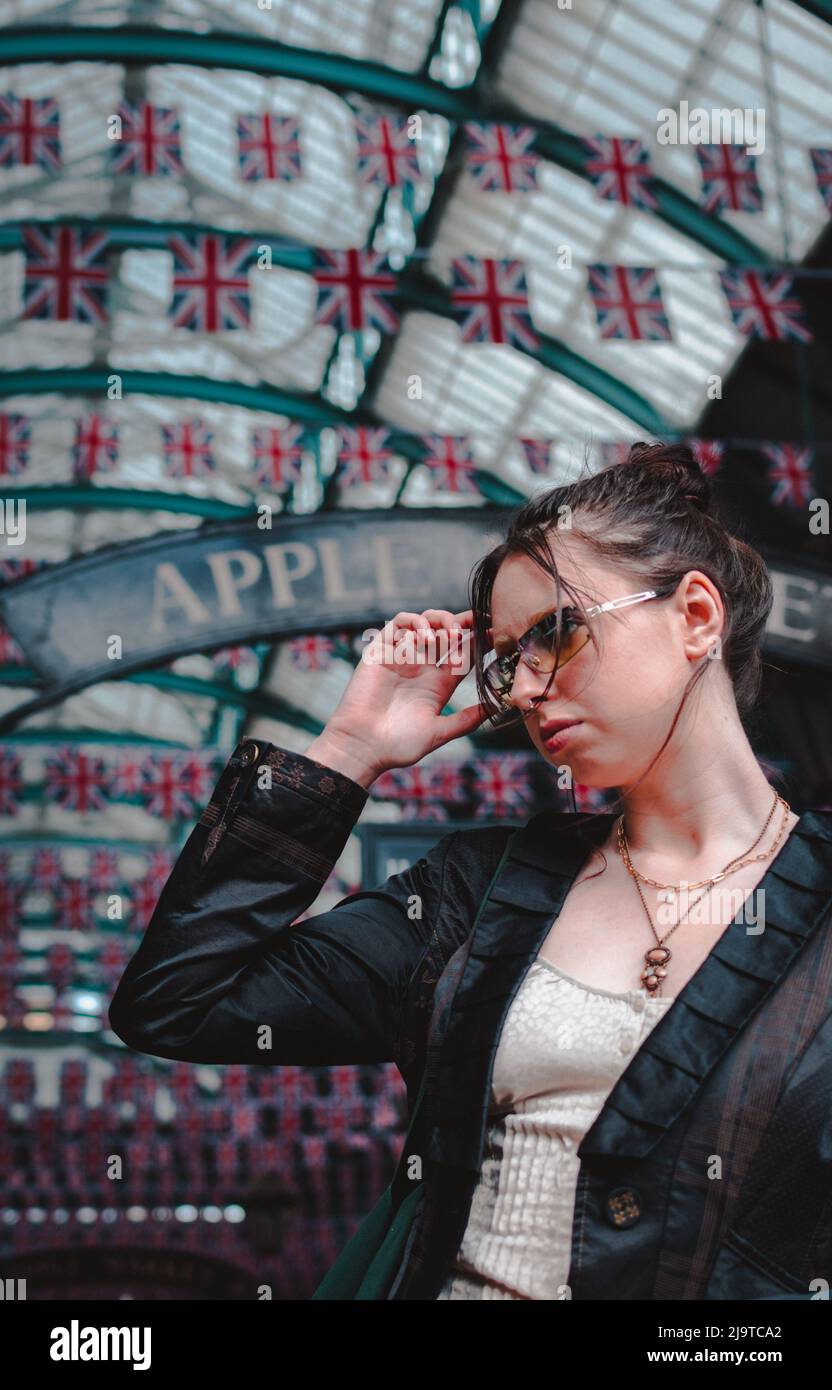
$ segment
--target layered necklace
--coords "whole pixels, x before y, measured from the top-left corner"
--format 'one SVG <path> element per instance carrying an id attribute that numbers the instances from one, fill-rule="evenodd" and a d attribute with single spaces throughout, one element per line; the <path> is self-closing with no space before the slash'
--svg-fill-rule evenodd
<path id="1" fill-rule="evenodd" d="M 658 936 L 641 887 L 641 882 L 674 894 L 681 893 L 683 887 L 690 889 L 704 888 L 704 892 L 688 904 L 687 913 L 719 882 L 729 874 L 751 863 L 767 859 L 774 854 L 783 838 L 791 807 L 776 791 L 771 811 L 759 835 L 749 849 L 726 864 L 720 872 L 710 878 L 691 884 L 667 884 L 659 883 L 641 874 L 631 862 L 623 815 L 618 820 L 617 836 L 618 850 L 628 871 L 634 880 L 656 943 L 644 955 L 645 966 L 641 974 L 641 983 L 650 995 L 660 995 L 663 981 L 667 974 L 667 966 L 672 954 L 665 942 L 682 922 L 682 916 L 662 938 Z M 784 808 L 783 823 L 773 844 L 768 850 L 757 854 L 752 853 L 761 840 L 775 813 L 778 803 Z"/>

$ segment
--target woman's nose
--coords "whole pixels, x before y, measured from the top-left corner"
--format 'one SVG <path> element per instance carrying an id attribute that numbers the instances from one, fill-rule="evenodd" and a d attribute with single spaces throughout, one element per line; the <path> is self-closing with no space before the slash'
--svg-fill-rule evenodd
<path id="1" fill-rule="evenodd" d="M 522 659 L 517 664 L 509 698 L 509 702 L 518 709 L 526 711 L 531 700 L 542 695 L 546 690 L 549 695 L 557 678 L 557 672 L 539 672 Z"/>

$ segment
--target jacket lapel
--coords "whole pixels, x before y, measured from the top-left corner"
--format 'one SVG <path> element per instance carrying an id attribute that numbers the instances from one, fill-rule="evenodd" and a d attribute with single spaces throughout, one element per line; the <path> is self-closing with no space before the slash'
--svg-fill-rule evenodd
<path id="1" fill-rule="evenodd" d="M 805 811 L 758 884 L 763 932 L 750 931 L 740 911 L 646 1039 L 614 1087 L 577 1150 L 578 1157 L 609 1153 L 643 1158 L 681 1114 L 743 1027 L 785 976 L 809 936 L 827 916 L 832 899 L 832 814 Z M 748 900 L 757 916 L 756 898 Z"/>
<path id="2" fill-rule="evenodd" d="M 758 884 L 764 906 L 764 931 L 748 932 L 740 912 L 643 1043 L 617 1082 L 577 1150 L 579 1158 L 594 1154 L 645 1156 L 684 1109 L 741 1029 L 785 974 L 810 933 L 818 926 L 832 900 L 832 814 L 806 811 Z M 484 1144 L 494 1058 L 507 1011 L 594 844 L 604 840 L 615 815 L 604 815 L 577 836 L 570 813 L 546 812 L 532 818 L 518 833 L 472 936 L 441 1040 L 428 1155 L 436 1163 L 479 1172 Z"/>

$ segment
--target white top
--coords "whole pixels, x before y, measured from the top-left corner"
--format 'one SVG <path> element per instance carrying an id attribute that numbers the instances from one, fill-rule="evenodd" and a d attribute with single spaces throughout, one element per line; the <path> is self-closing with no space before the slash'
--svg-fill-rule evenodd
<path id="1" fill-rule="evenodd" d="M 571 1261 L 573 1208 L 580 1162 L 575 1152 L 622 1072 L 674 999 L 649 995 L 642 987 L 619 993 L 584 985 L 539 956 L 531 965 L 507 1014 L 495 1056 L 484 1154 L 461 1245 L 438 1299 L 563 1299 Z"/>

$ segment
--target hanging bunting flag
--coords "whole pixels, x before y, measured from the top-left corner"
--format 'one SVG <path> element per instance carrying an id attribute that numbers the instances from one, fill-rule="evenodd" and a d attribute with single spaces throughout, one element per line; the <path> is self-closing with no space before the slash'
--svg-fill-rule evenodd
<path id="1" fill-rule="evenodd" d="M 520 437 L 519 442 L 523 448 L 528 466 L 532 473 L 540 475 L 546 474 L 549 470 L 552 450 L 556 441 L 552 438 L 542 438 Z"/>
<path id="2" fill-rule="evenodd" d="M 696 145 L 695 150 L 701 166 L 703 181 L 699 204 L 706 212 L 717 213 L 725 210 L 755 212 L 763 209 L 763 194 L 756 175 L 756 157 L 750 153 L 745 145 L 738 144 L 718 143 L 707 145 Z"/>
<path id="3" fill-rule="evenodd" d="M 62 164 L 60 136 L 60 119 L 57 101 L 53 98 L 20 98 L 12 93 L 0 94 L 0 167 L 36 166 L 48 172 L 59 170 Z"/>
<path id="4" fill-rule="evenodd" d="M 97 412 L 88 412 L 76 420 L 75 438 L 72 450 L 74 476 L 77 481 L 86 481 L 99 472 L 111 471 L 117 463 L 119 434 L 117 426 Z"/>
<path id="5" fill-rule="evenodd" d="M 537 176 L 540 158 L 532 149 L 536 134 L 535 128 L 526 125 L 477 122 L 465 122 L 464 127 L 465 142 L 464 155 L 466 166 L 479 190 L 514 192 L 538 188 Z"/>
<path id="6" fill-rule="evenodd" d="M 251 437 L 255 479 L 262 487 L 281 493 L 300 480 L 304 451 L 301 443 L 304 431 L 300 424 L 292 424 L 285 428 L 255 428 Z"/>
<path id="7" fill-rule="evenodd" d="M 338 426 L 337 431 L 337 476 L 343 486 L 381 482 L 389 477 L 393 451 L 387 446 L 391 433 L 387 428 Z"/>
<path id="8" fill-rule="evenodd" d="M 446 491 L 455 493 L 466 492 L 479 493 L 473 477 L 476 467 L 467 437 L 429 434 L 421 436 L 427 447 L 427 455 L 421 460 L 431 471 L 434 491 Z"/>
<path id="9" fill-rule="evenodd" d="M 400 186 L 419 183 L 422 176 L 415 142 L 409 138 L 408 120 L 391 116 L 376 116 L 357 114 L 355 118 L 355 128 L 358 149 L 356 166 L 359 184 L 366 185 Z"/>
<path id="10" fill-rule="evenodd" d="M 0 816 L 15 816 L 20 809 L 23 786 L 21 762 L 17 755 L 11 750 L 0 748 Z"/>
<path id="11" fill-rule="evenodd" d="M 17 413 L 0 413 L 0 476 L 10 476 L 19 474 L 25 469 L 29 461 L 30 426 L 27 418 Z"/>
<path id="12" fill-rule="evenodd" d="M 64 810 L 80 814 L 107 809 L 108 777 L 104 762 L 101 758 L 70 746 L 63 746 L 45 761 L 45 784 L 48 797 Z"/>
<path id="13" fill-rule="evenodd" d="M 9 665 L 26 665 L 26 659 L 22 649 L 6 628 L 0 626 L 0 666 Z"/>
<path id="14" fill-rule="evenodd" d="M 155 754 L 144 761 L 142 768 L 142 782 L 139 793 L 148 814 L 166 819 L 189 818 L 193 813 L 195 800 L 201 800 L 203 792 L 207 787 L 205 769 L 191 755 L 171 754 Z"/>
<path id="15" fill-rule="evenodd" d="M 242 681 L 255 680 L 259 673 L 260 667 L 256 652 L 252 647 L 245 645 L 236 645 L 231 647 L 227 647 L 214 652 L 211 657 L 212 662 L 216 670 L 223 674 L 228 673 L 244 679 Z"/>
<path id="16" fill-rule="evenodd" d="M 106 260 L 108 234 L 101 231 L 87 231 L 71 226 L 45 227 L 28 224 L 21 228 L 26 260 L 25 269 L 23 319 L 31 318 L 103 324 L 107 323 L 106 294 L 109 276 Z"/>
<path id="17" fill-rule="evenodd" d="M 811 148 L 809 152 L 818 189 L 828 210 L 832 212 L 832 149 L 822 148 Z"/>
<path id="18" fill-rule="evenodd" d="M 588 286 L 594 305 L 602 339 L 620 339 L 650 341 L 666 341 L 672 339 L 670 324 L 665 312 L 660 288 L 655 269 L 648 267 L 620 266 L 601 264 L 588 265 Z"/>
<path id="19" fill-rule="evenodd" d="M 113 794 L 121 798 L 131 798 L 136 796 L 141 789 L 143 778 L 142 772 L 143 757 L 127 749 L 122 751 L 114 768 L 111 773 Z"/>
<path id="20" fill-rule="evenodd" d="M 398 804 L 403 817 L 414 820 L 432 820 L 445 821 L 449 819 L 448 804 L 461 802 L 467 799 L 461 764 L 453 763 L 449 765 L 421 766 L 390 769 L 379 777 L 373 787 L 374 798 L 394 800 Z"/>
<path id="21" fill-rule="evenodd" d="M 250 297 L 248 279 L 248 267 L 256 245 L 254 239 L 209 233 L 185 234 L 173 234 L 168 240 L 168 246 L 174 257 L 172 309 L 173 326 L 201 332 L 213 332 L 250 327 Z"/>
<path id="22" fill-rule="evenodd" d="M 8 582 L 34 573 L 48 562 L 29 558 L 13 558 L 0 560 L 0 578 Z"/>
<path id="23" fill-rule="evenodd" d="M 63 877 L 57 887 L 53 896 L 53 907 L 56 919 L 55 925 L 60 929 L 75 931 L 89 930 L 95 926 L 95 915 L 92 892 L 87 880 Z"/>
<path id="24" fill-rule="evenodd" d="M 515 260 L 495 260 L 466 256 L 451 260 L 452 279 L 450 297 L 455 316 L 461 324 L 463 342 L 504 343 L 536 350 L 540 345 L 529 311 L 528 294 L 523 262 Z"/>
<path id="25" fill-rule="evenodd" d="M 762 445 L 762 451 L 768 459 L 768 480 L 773 486 L 769 501 L 778 506 L 789 505 L 802 508 L 814 495 L 814 487 L 811 470 L 814 454 L 812 449 L 790 444 L 779 444 L 770 443 Z"/>
<path id="26" fill-rule="evenodd" d="M 631 206 L 653 209 L 659 204 L 651 188 L 653 177 L 646 148 L 639 139 L 610 137 L 600 134 L 583 140 L 587 151 L 585 170 L 599 197 Z"/>
<path id="27" fill-rule="evenodd" d="M 293 116 L 278 116 L 267 113 L 239 115 L 237 122 L 238 156 L 243 181 L 277 180 L 292 181 L 301 178 L 302 164 L 299 121 Z"/>
<path id="28" fill-rule="evenodd" d="M 308 672 L 325 670 L 331 665 L 335 649 L 335 641 L 333 637 L 323 634 L 307 634 L 291 639 L 287 644 L 290 662 L 294 667 Z"/>
<path id="29" fill-rule="evenodd" d="M 89 857 L 87 873 L 86 877 L 91 887 L 97 891 L 112 891 L 112 887 L 119 877 L 119 870 L 117 857 L 114 851 L 109 847 L 102 846 L 93 850 Z"/>
<path id="30" fill-rule="evenodd" d="M 747 337 L 769 340 L 795 340 L 807 343 L 813 341 L 813 335 L 806 322 L 802 304 L 793 294 L 793 278 L 781 272 L 731 267 L 719 272 L 720 283 L 729 305 L 735 327 Z"/>
<path id="31" fill-rule="evenodd" d="M 498 818 L 522 814 L 528 807 L 533 796 L 529 773 L 529 760 L 526 754 L 518 753 L 482 758 L 471 764 L 474 780 L 476 818 Z"/>
<path id="32" fill-rule="evenodd" d="M 686 441 L 690 448 L 696 461 L 703 473 L 710 476 L 716 473 L 722 465 L 724 452 L 724 444 L 718 440 L 690 438 Z"/>
<path id="33" fill-rule="evenodd" d="M 315 323 L 333 324 L 340 333 L 374 327 L 385 333 L 395 333 L 399 326 L 399 316 L 388 301 L 397 291 L 396 277 L 385 258 L 376 252 L 365 250 L 336 251 L 315 248 L 313 275 L 319 288 L 315 316 Z"/>
<path id="34" fill-rule="evenodd" d="M 624 441 L 605 441 L 599 443 L 598 448 L 602 468 L 612 467 L 627 461 L 630 455 L 631 443 Z"/>
<path id="35" fill-rule="evenodd" d="M 122 100 L 117 112 L 121 120 L 121 139 L 111 141 L 110 172 L 117 175 L 150 176 L 167 176 L 185 174 L 185 169 L 182 161 L 178 110 L 155 106 L 148 102 L 133 103 Z"/>
<path id="36" fill-rule="evenodd" d="M 33 884 L 38 891 L 52 891 L 60 881 L 63 874 L 61 856 L 58 850 L 51 848 L 42 848 L 33 855 L 29 871 L 29 876 Z"/>
<path id="37" fill-rule="evenodd" d="M 163 449 L 166 474 L 171 477 L 183 478 L 204 476 L 215 468 L 215 462 L 212 450 L 213 434 L 202 419 L 197 418 L 172 425 L 162 425 Z"/>

